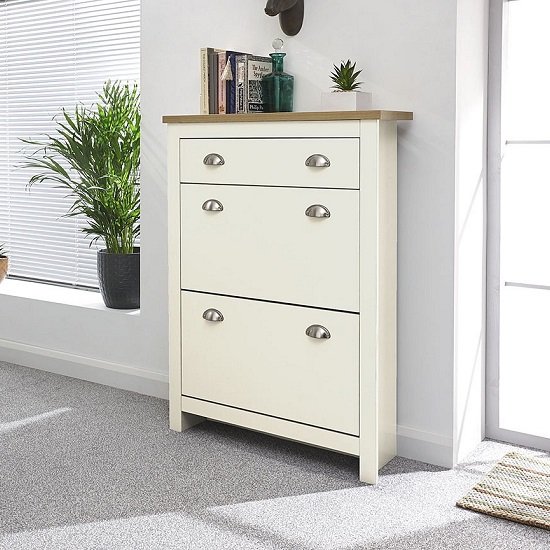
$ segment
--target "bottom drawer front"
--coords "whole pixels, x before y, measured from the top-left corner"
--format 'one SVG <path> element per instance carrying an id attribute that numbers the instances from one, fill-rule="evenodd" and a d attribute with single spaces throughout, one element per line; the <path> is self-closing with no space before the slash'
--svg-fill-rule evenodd
<path id="1" fill-rule="evenodd" d="M 359 426 L 359 351 L 358 347 L 359 315 L 188 292 L 182 292 L 182 394 L 184 395 L 358 436 Z M 306 328 L 319 324 L 330 332 L 330 339 L 306 336 Z M 320 337 L 324 329 L 315 326 L 309 332 Z"/>

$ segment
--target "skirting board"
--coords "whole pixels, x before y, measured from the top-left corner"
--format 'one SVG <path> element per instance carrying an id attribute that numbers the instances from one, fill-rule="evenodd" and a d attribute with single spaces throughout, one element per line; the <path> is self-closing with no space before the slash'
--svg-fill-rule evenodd
<path id="1" fill-rule="evenodd" d="M 398 456 L 415 460 L 447 468 L 453 468 L 453 442 L 452 438 L 404 426 L 397 425 L 397 452 Z"/>
<path id="2" fill-rule="evenodd" d="M 101 384 L 163 399 L 168 399 L 168 375 L 120 364 L 26 344 L 0 339 L 0 361 L 16 364 Z"/>

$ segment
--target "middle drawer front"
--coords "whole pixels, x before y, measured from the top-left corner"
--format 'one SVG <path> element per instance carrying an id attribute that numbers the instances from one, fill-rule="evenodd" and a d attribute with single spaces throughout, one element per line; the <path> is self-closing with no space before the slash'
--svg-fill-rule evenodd
<path id="1" fill-rule="evenodd" d="M 188 292 L 182 292 L 182 394 L 188 396 L 358 436 L 359 421 L 359 315 Z M 316 338 L 306 335 L 306 328 L 317 324 L 329 331 L 330 338 Z M 317 336 L 323 333 L 319 327 Z"/>
<path id="2" fill-rule="evenodd" d="M 359 191 L 314 189 L 192 185 L 181 185 L 181 288 L 187 289 L 358 312 L 359 310 Z M 305 214 L 308 207 L 314 207 L 312 214 L 330 213 L 330 217 L 312 217 Z"/>

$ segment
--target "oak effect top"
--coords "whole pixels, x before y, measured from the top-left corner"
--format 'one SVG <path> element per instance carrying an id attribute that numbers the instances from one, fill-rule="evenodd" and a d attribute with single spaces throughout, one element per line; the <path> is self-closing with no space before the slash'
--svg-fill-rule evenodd
<path id="1" fill-rule="evenodd" d="M 337 111 L 315 112 L 291 112 L 242 114 L 220 114 L 204 115 L 167 115 L 162 118 L 163 123 L 216 123 L 239 122 L 266 122 L 289 121 L 326 121 L 349 120 L 413 120 L 413 112 L 378 110 L 369 110 L 367 111 Z"/>

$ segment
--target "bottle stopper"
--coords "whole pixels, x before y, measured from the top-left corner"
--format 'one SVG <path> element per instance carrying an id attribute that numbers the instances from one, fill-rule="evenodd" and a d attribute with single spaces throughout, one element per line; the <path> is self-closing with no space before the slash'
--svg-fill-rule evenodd
<path id="1" fill-rule="evenodd" d="M 280 38 L 275 38 L 272 43 L 272 47 L 274 48 L 276 54 L 277 53 L 281 53 L 282 48 L 284 43 L 282 39 Z"/>

